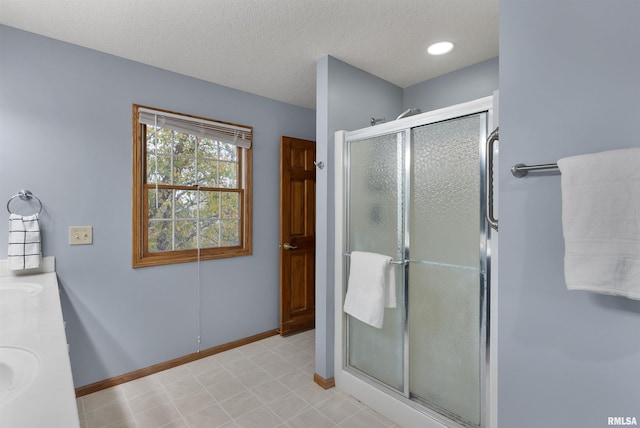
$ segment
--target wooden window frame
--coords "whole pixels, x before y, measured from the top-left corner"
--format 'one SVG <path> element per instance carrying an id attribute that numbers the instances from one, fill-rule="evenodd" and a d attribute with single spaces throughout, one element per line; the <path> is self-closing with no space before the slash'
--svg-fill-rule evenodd
<path id="1" fill-rule="evenodd" d="M 146 125 L 139 122 L 139 109 L 148 107 L 134 104 L 132 109 L 133 137 L 133 171 L 132 206 L 132 268 L 171 264 L 252 255 L 252 148 L 247 149 L 238 147 L 238 178 L 241 182 L 238 188 L 200 188 L 204 190 L 240 193 L 240 237 L 238 246 L 221 247 L 153 252 L 148 252 L 148 188 L 156 188 L 156 184 L 146 183 Z M 158 189 L 180 189 L 197 190 L 196 186 L 163 185 L 158 183 Z M 153 108 L 154 110 L 202 120 L 212 120 L 204 118 Z M 241 126 L 252 129 L 243 125 L 225 123 L 234 126 Z"/>

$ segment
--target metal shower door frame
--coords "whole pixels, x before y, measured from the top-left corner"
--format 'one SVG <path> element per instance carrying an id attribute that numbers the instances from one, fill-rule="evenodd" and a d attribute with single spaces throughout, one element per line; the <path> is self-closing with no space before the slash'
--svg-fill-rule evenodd
<path id="1" fill-rule="evenodd" d="M 403 143 L 398 145 L 398 164 L 402 163 L 402 183 L 398 183 L 398 197 L 404 199 L 404 209 L 398 207 L 398 222 L 403 224 L 402 232 L 404 245 L 403 250 L 404 281 L 403 350 L 404 391 L 399 391 L 355 368 L 349 366 L 349 332 L 347 315 L 343 313 L 343 369 L 353 375 L 377 386 L 411 406 L 435 419 L 446 426 L 468 426 L 450 413 L 411 399 L 409 374 L 409 293 L 410 235 L 411 149 L 413 128 L 479 114 L 481 126 L 479 135 L 480 213 L 479 259 L 480 309 L 479 331 L 480 339 L 480 427 L 489 427 L 489 351 L 490 347 L 489 308 L 491 259 L 489 248 L 491 229 L 486 220 L 487 207 L 486 172 L 487 151 L 485 142 L 493 121 L 493 96 L 469 102 L 346 133 L 344 137 L 344 193 L 343 197 L 344 217 L 344 237 L 342 245 L 338 244 L 337 249 L 343 256 L 350 253 L 349 231 L 350 171 L 350 143 L 362 140 L 390 134 L 403 134 Z M 348 275 L 349 264 L 345 263 L 341 291 L 344 297 Z"/>

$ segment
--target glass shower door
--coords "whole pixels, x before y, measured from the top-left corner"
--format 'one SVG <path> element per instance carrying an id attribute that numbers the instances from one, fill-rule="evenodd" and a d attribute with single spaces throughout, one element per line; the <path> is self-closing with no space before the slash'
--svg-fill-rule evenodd
<path id="1" fill-rule="evenodd" d="M 481 270 L 482 225 L 480 187 L 480 157 L 479 142 L 484 113 L 413 128 L 411 142 L 410 218 L 409 321 L 409 389 L 412 398 L 425 403 L 460 421 L 478 426 L 481 420 Z"/>
<path id="2" fill-rule="evenodd" d="M 396 259 L 402 259 L 403 183 L 404 172 L 402 168 L 404 133 L 393 133 L 350 143 L 348 154 L 350 166 L 348 180 L 348 238 L 347 251 L 363 251 L 383 254 Z M 348 365 L 394 389 L 402 392 L 404 388 L 404 281 L 401 267 L 394 267 L 396 271 L 396 299 L 398 308 L 385 308 L 383 329 L 378 329 L 349 316 L 347 325 L 348 345 Z"/>
<path id="3" fill-rule="evenodd" d="M 383 328 L 377 329 L 346 315 L 346 365 L 350 372 L 380 388 L 380 384 L 392 389 L 395 397 L 446 423 L 452 420 L 463 426 L 483 427 L 485 402 L 486 303 L 488 286 L 486 276 L 488 231 L 485 219 L 483 168 L 488 111 L 482 111 L 445 120 L 414 122 L 406 128 L 395 127 L 384 133 L 372 136 L 372 131 L 353 132 L 353 139 L 346 138 L 346 252 L 363 251 L 383 254 L 404 262 L 395 266 L 397 308 L 385 309 Z"/>

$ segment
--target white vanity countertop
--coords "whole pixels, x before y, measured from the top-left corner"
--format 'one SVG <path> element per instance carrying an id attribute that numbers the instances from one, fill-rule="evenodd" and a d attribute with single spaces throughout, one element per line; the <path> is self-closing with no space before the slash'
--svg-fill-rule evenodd
<path id="1" fill-rule="evenodd" d="M 4 271 L 0 265 L 0 356 L 10 359 L 12 353 L 19 356 L 14 358 L 14 373 L 15 385 L 3 395 L 0 384 L 0 426 L 8 428 L 76 428 L 80 426 L 76 404 L 75 394 L 60 303 L 58 283 L 55 272 L 36 273 L 25 275 L 13 275 Z M 24 290 L 33 290 L 25 293 Z"/>

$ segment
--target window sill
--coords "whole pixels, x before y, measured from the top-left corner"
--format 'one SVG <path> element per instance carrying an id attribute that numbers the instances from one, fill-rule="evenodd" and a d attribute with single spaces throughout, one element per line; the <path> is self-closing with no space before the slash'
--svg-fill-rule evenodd
<path id="1" fill-rule="evenodd" d="M 214 253 L 205 253 L 201 252 L 199 258 L 196 250 L 190 250 L 170 252 L 160 253 L 152 253 L 146 254 L 142 257 L 133 257 L 132 262 L 132 267 L 136 268 L 174 264 L 181 263 L 194 262 L 200 260 L 209 260 L 247 256 L 253 255 L 251 248 L 245 248 L 235 247 L 217 251 Z"/>

